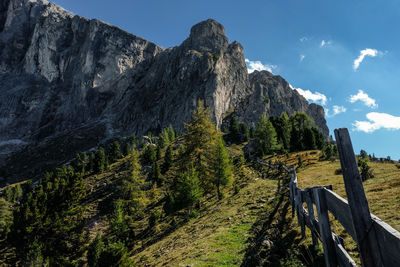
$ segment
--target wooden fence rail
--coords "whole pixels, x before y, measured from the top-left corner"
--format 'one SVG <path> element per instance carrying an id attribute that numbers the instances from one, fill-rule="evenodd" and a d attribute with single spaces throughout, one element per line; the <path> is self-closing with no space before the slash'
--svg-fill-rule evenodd
<path id="1" fill-rule="evenodd" d="M 298 186 L 295 166 L 288 167 L 283 168 L 291 175 L 291 180 L 289 185 L 290 197 L 293 213 L 296 213 L 298 223 L 301 228 L 302 236 L 305 237 L 305 227 L 310 229 L 314 246 L 318 244 L 318 240 L 321 241 L 324 251 L 325 260 L 326 266 L 356 266 L 356 264 L 346 251 L 344 247 L 343 240 L 336 234 L 331 231 L 331 226 L 329 218 L 329 212 L 337 219 L 351 237 L 356 241 L 360 255 L 362 266 L 400 266 L 400 232 L 394 229 L 374 215 L 370 213 L 349 134 L 346 128 L 334 130 L 339 153 L 348 200 L 341 197 L 332 191 L 332 186 L 323 186 L 308 188 L 302 190 Z M 314 204 L 316 209 L 317 218 L 315 218 Z M 303 206 L 305 202 L 307 209 Z"/>

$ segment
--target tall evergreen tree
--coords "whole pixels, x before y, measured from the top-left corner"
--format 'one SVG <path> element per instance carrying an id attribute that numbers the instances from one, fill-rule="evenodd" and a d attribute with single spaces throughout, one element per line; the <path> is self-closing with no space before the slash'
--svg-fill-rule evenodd
<path id="1" fill-rule="evenodd" d="M 95 153 L 91 153 L 89 157 L 89 161 L 88 166 L 90 171 L 94 171 L 95 165 Z"/>
<path id="2" fill-rule="evenodd" d="M 117 141 L 115 141 L 111 144 L 108 155 L 108 160 L 109 158 L 110 162 L 114 162 L 121 158 L 121 154 L 120 143 Z"/>
<path id="3" fill-rule="evenodd" d="M 185 125 L 186 132 L 183 137 L 185 150 L 184 157 L 180 159 L 180 165 L 187 171 L 192 165 L 198 173 L 199 178 L 202 185 L 206 190 L 212 189 L 211 176 L 210 177 L 211 167 L 211 156 L 212 150 L 215 145 L 218 135 L 218 133 L 214 124 L 211 120 L 211 114 L 209 109 L 204 107 L 204 101 L 199 100 L 197 108 L 193 114 L 192 119 L 189 123 Z"/>
<path id="4" fill-rule="evenodd" d="M 304 131 L 304 148 L 308 150 L 313 150 L 317 148 L 315 135 L 314 134 L 314 130 L 313 132 L 312 128 L 305 128 Z"/>
<path id="5" fill-rule="evenodd" d="M 144 147 L 146 148 L 144 148 L 141 156 L 142 164 L 146 165 L 150 165 L 151 166 L 156 159 L 156 151 L 153 144 L 149 144 Z"/>
<path id="6" fill-rule="evenodd" d="M 152 169 L 152 178 L 155 183 L 159 186 L 162 184 L 162 180 L 161 173 L 159 165 L 157 161 L 156 160 L 153 164 Z"/>
<path id="7" fill-rule="evenodd" d="M 225 147 L 224 141 L 221 136 L 217 141 L 216 145 L 214 149 L 213 162 L 213 178 L 214 176 L 213 182 L 216 187 L 217 191 L 218 198 L 222 199 L 221 186 L 225 186 L 231 182 L 232 178 L 233 170 L 233 166 L 228 152 Z"/>
<path id="8" fill-rule="evenodd" d="M 126 143 L 124 147 L 124 156 L 128 156 L 129 155 L 131 151 L 131 147 L 129 143 Z"/>
<path id="9" fill-rule="evenodd" d="M 95 156 L 93 169 L 95 173 L 100 173 L 104 171 L 106 163 L 106 158 L 104 150 L 101 146 L 97 151 L 96 151 L 94 156 Z"/>
<path id="10" fill-rule="evenodd" d="M 165 173 L 170 169 L 173 163 L 173 156 L 172 147 L 170 146 L 168 146 L 167 150 L 166 150 L 164 158 L 164 162 L 162 166 L 162 172 Z"/>
<path id="11" fill-rule="evenodd" d="M 289 118 L 286 113 L 287 112 L 283 112 L 281 116 L 282 117 L 275 118 L 271 118 L 271 121 L 276 131 L 277 135 L 277 139 L 278 141 L 282 146 L 285 150 L 289 150 L 290 144 L 290 125 Z"/>
<path id="12" fill-rule="evenodd" d="M 162 155 L 160 154 L 162 154 L 161 147 L 162 146 L 158 145 L 156 151 L 156 160 L 160 160 Z"/>
<path id="13" fill-rule="evenodd" d="M 189 169 L 180 174 L 175 185 L 172 189 L 172 194 L 170 195 L 170 199 L 175 209 L 177 209 L 189 207 L 190 213 L 197 204 L 198 204 L 203 192 L 200 186 L 199 178 L 197 173 L 193 167 L 189 167 Z"/>
<path id="14" fill-rule="evenodd" d="M 145 184 L 145 179 L 141 171 L 141 167 L 139 159 L 139 152 L 134 148 L 132 151 L 130 161 L 130 172 L 126 178 L 122 181 L 122 185 L 120 186 L 120 190 L 123 198 L 128 207 L 131 216 L 136 216 L 141 215 L 142 212 L 147 200 L 142 188 Z"/>
<path id="15" fill-rule="evenodd" d="M 176 137 L 176 133 L 172 126 L 173 125 L 169 125 L 168 130 L 167 129 L 168 133 L 169 141 L 172 142 L 174 142 Z"/>
<path id="16" fill-rule="evenodd" d="M 271 153 L 277 149 L 277 139 L 276 132 L 271 122 L 267 117 L 266 114 L 262 114 L 257 124 L 256 132 L 255 133 L 255 137 L 258 145 L 259 151 L 258 153 L 261 155 L 265 155 L 266 154 Z"/>

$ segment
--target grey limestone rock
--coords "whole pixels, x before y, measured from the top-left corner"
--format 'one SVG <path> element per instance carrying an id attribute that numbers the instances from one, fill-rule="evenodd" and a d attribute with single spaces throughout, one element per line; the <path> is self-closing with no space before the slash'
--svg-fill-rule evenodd
<path id="1" fill-rule="evenodd" d="M 328 131 L 324 118 L 323 108 L 313 104 L 309 105 L 305 99 L 290 88 L 282 78 L 266 72 L 258 72 L 248 75 L 242 47 L 237 41 L 230 43 L 221 24 L 210 19 L 193 26 L 189 36 L 181 45 L 166 49 L 99 20 L 91 20 L 75 15 L 52 3 L 42 0 L 2 0 L 0 4 L 0 176 L 3 182 L 32 177 L 48 168 L 67 162 L 78 152 L 90 149 L 109 140 L 131 135 L 144 135 L 151 131 L 156 132 L 171 124 L 182 133 L 184 122 L 188 122 L 199 98 L 204 100 L 211 110 L 213 118 L 220 128 L 226 115 L 234 111 L 241 120 L 254 124 L 262 112 L 272 115 L 279 115 L 283 111 L 291 113 L 297 110 L 307 112 L 327 137 Z"/>

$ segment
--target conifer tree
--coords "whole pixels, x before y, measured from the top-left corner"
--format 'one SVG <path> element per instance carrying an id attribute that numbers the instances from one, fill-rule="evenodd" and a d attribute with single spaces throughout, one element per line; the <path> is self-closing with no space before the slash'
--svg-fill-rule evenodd
<path id="1" fill-rule="evenodd" d="M 104 150 L 101 146 L 97 151 L 96 151 L 94 156 L 95 156 L 93 169 L 95 173 L 100 173 L 104 171 L 106 163 L 106 158 Z"/>
<path id="2" fill-rule="evenodd" d="M 162 154 L 161 147 L 162 146 L 158 145 L 156 151 L 156 160 L 160 160 L 162 155 L 160 154 Z"/>
<path id="3" fill-rule="evenodd" d="M 167 132 L 168 132 L 168 137 L 170 142 L 174 142 L 176 137 L 176 134 L 174 129 L 173 129 L 172 125 L 169 125 Z"/>
<path id="4" fill-rule="evenodd" d="M 159 138 L 159 142 L 158 146 L 160 146 L 162 148 L 166 147 L 165 146 L 169 145 L 171 141 L 170 140 L 168 129 L 162 129 L 164 130 L 160 133 Z"/>
<path id="5" fill-rule="evenodd" d="M 312 150 L 317 148 L 316 141 L 315 137 L 314 132 L 311 128 L 305 128 L 304 131 L 304 148 L 308 150 Z"/>
<path id="6" fill-rule="evenodd" d="M 128 176 L 124 179 L 120 188 L 121 193 L 123 198 L 127 204 L 131 215 L 136 216 L 141 215 L 142 212 L 147 200 L 143 191 L 142 192 L 142 188 L 145 182 L 143 174 L 141 172 L 141 166 L 139 160 L 139 153 L 134 147 L 132 150 L 130 162 L 130 172 Z"/>
<path id="7" fill-rule="evenodd" d="M 118 141 L 114 141 L 111 145 L 109 150 L 108 157 L 108 158 L 111 163 L 116 161 L 121 158 L 121 154 L 120 143 Z"/>
<path id="8" fill-rule="evenodd" d="M 153 164 L 152 171 L 152 177 L 154 182 L 157 183 L 157 184 L 159 187 L 162 183 L 161 173 L 159 165 L 157 161 L 156 160 Z"/>
<path id="9" fill-rule="evenodd" d="M 95 165 L 95 153 L 91 153 L 89 157 L 89 161 L 88 166 L 90 171 L 94 171 Z"/>
<path id="10" fill-rule="evenodd" d="M 172 147 L 170 146 L 168 146 L 167 150 L 166 150 L 164 158 L 164 162 L 162 166 L 162 170 L 164 174 L 165 173 L 172 167 L 173 161 L 174 160 L 173 157 Z"/>
<path id="11" fill-rule="evenodd" d="M 131 150 L 131 145 L 130 147 L 129 143 L 126 143 L 124 147 L 124 156 L 128 156 L 130 154 Z"/>
<path id="12" fill-rule="evenodd" d="M 217 191 L 217 195 L 220 200 L 222 197 L 221 186 L 225 186 L 231 182 L 232 178 L 233 170 L 233 166 L 228 152 L 225 147 L 224 141 L 220 136 L 217 141 L 216 145 L 214 149 L 213 166 L 213 176 L 214 178 L 213 183 L 215 184 Z"/>
<path id="13" fill-rule="evenodd" d="M 218 137 L 218 133 L 214 124 L 211 120 L 211 114 L 209 109 L 204 107 L 204 102 L 199 99 L 197 108 L 193 114 L 192 119 L 189 123 L 185 125 L 186 132 L 183 137 L 185 150 L 184 157 L 180 159 L 180 163 L 184 170 L 188 170 L 192 165 L 198 173 L 199 178 L 203 188 L 207 191 L 212 189 L 212 184 L 210 175 L 211 169 L 211 165 L 212 151 Z"/>
<path id="14" fill-rule="evenodd" d="M 142 158 L 142 163 L 145 165 L 150 165 L 151 167 L 152 163 L 156 160 L 156 151 L 153 144 L 149 144 L 143 149 Z"/>
<path id="15" fill-rule="evenodd" d="M 277 141 L 276 132 L 271 122 L 267 117 L 266 114 L 262 114 L 257 124 L 255 135 L 259 150 L 259 152 L 258 152 L 261 156 L 272 152 L 276 150 L 277 148 Z"/>
<path id="16" fill-rule="evenodd" d="M 180 174 L 170 196 L 171 201 L 175 209 L 177 209 L 189 207 L 189 211 L 192 212 L 193 208 L 198 204 L 203 192 L 201 188 L 199 179 L 198 174 L 192 166 L 188 170 Z"/>

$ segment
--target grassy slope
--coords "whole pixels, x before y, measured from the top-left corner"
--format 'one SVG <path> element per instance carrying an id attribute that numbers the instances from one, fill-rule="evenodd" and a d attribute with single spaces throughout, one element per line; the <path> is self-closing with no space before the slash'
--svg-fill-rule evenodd
<path id="1" fill-rule="evenodd" d="M 260 264 L 299 265 L 299 258 L 303 264 L 314 265 L 320 258 L 312 256 L 314 252 L 308 247 L 311 243 L 309 232 L 305 240 L 301 240 L 296 220 L 291 219 L 291 210 L 287 202 L 287 190 L 284 186 L 279 189 L 277 179 L 269 179 L 275 175 L 266 169 L 264 171 L 270 174 L 270 178 L 262 179 L 259 171 L 247 167 L 247 176 L 240 183 L 241 190 L 236 195 L 231 188 L 226 193 L 226 197 L 218 202 L 215 196 L 203 198 L 199 217 L 188 220 L 178 215 L 174 217 L 164 216 L 155 227 L 148 228 L 148 216 L 135 223 L 136 244 L 131 251 L 132 259 L 140 266 L 232 266 L 236 265 L 251 266 Z M 110 212 L 115 186 L 119 179 L 126 174 L 127 157 L 111 165 L 111 170 L 99 175 L 87 176 L 88 193 L 84 203 L 86 210 L 87 226 L 85 230 L 89 233 L 88 243 L 98 233 L 107 233 L 107 216 Z M 384 163 L 371 163 L 376 177 L 364 183 L 371 211 L 400 231 L 400 214 L 391 211 L 400 209 L 400 196 L 396 193 L 400 184 L 400 171 L 394 164 Z M 304 166 L 298 170 L 299 187 L 304 188 L 312 186 L 332 184 L 335 192 L 345 197 L 344 185 L 342 176 L 333 174 L 340 166 L 339 161 L 318 161 L 319 153 L 309 151 L 286 156 L 270 157 L 273 161 L 280 159 L 290 165 L 298 162 L 298 154 L 302 156 Z M 356 247 L 336 222 L 333 230 L 344 237 L 346 246 L 353 257 L 357 256 Z M 154 203 L 161 199 L 165 189 L 160 188 L 153 197 Z M 161 203 L 148 206 L 148 211 L 161 208 Z M 229 148 L 233 154 L 237 154 L 241 147 L 234 146 Z M 84 256 L 77 260 L 82 263 L 86 260 Z M 148 192 L 151 196 L 155 192 Z M 269 245 L 270 240 L 274 245 Z M 290 259 L 296 257 L 295 261 Z"/>

